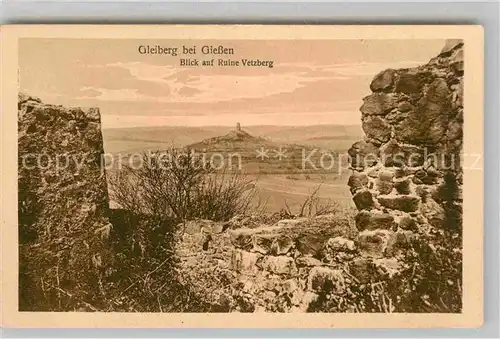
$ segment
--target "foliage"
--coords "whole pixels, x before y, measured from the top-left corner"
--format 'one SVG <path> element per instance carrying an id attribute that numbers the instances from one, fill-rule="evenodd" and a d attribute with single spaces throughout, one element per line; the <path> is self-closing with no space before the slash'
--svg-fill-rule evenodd
<path id="1" fill-rule="evenodd" d="M 293 212 L 285 199 L 285 208 L 280 211 L 280 214 L 287 218 L 294 217 L 308 217 L 310 218 L 322 215 L 334 213 L 341 209 L 338 203 L 331 200 L 323 201 L 319 196 L 319 191 L 321 187 L 320 183 L 313 192 L 305 199 L 300 207 L 297 212 Z"/>
<path id="2" fill-rule="evenodd" d="M 248 210 L 255 193 L 253 184 L 237 173 L 230 173 L 215 171 L 211 165 L 189 151 L 172 149 L 168 152 L 143 153 L 139 161 L 140 166 L 132 165 L 126 165 L 119 171 L 110 177 L 110 183 L 111 199 L 122 208 L 140 214 L 153 216 L 161 219 L 170 218 L 179 222 L 196 218 L 209 219 L 216 221 L 227 220 L 237 214 L 243 214 Z"/>

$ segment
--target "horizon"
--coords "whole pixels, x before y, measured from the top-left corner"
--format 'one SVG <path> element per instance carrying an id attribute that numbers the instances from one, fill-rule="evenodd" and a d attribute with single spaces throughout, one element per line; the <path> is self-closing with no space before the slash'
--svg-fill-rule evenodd
<path id="1" fill-rule="evenodd" d="M 236 123 L 233 125 L 226 124 L 208 125 L 158 125 L 136 126 L 107 127 L 103 127 L 101 128 L 107 130 L 118 129 L 145 129 L 178 128 L 193 128 L 216 127 L 222 127 L 230 129 L 232 128 L 235 129 Z M 294 128 L 324 126 L 336 126 L 340 127 L 344 126 L 351 127 L 360 127 L 361 129 L 362 123 L 342 124 L 327 123 L 319 124 L 311 124 L 289 125 L 267 124 L 241 125 L 241 129 L 245 129 L 247 127 L 271 127 Z"/>

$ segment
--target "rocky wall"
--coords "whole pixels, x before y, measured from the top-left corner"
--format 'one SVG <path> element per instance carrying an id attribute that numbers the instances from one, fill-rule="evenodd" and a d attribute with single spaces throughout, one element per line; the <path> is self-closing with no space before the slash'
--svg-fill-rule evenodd
<path id="1" fill-rule="evenodd" d="M 372 93 L 364 98 L 360 110 L 362 114 L 362 126 L 366 136 L 364 140 L 355 143 L 349 151 L 352 173 L 348 183 L 356 206 L 359 211 L 355 219 L 359 234 L 357 240 L 363 257 L 372 259 L 394 258 L 410 244 L 413 238 L 432 232 L 439 232 L 444 229 L 461 230 L 462 202 L 461 192 L 462 182 L 462 171 L 460 155 L 462 149 L 463 105 L 463 43 L 458 40 L 448 40 L 441 53 L 426 64 L 415 68 L 403 69 L 387 69 L 376 75 L 370 85 Z"/>
<path id="2" fill-rule="evenodd" d="M 226 223 L 198 220 L 179 225 L 176 243 L 176 256 L 179 260 L 178 274 L 181 282 L 221 311 L 250 312 L 369 312 L 420 311 L 430 305 L 428 291 L 445 304 L 461 304 L 450 299 L 443 302 L 441 286 L 425 287 L 430 290 L 415 291 L 416 286 L 429 286 L 428 276 L 423 276 L 422 269 L 418 268 L 420 282 L 413 281 L 416 265 L 425 266 L 425 253 L 411 250 L 416 243 L 434 239 L 429 234 L 435 234 L 444 242 L 440 232 L 446 228 L 460 233 L 462 209 L 461 191 L 462 171 L 459 157 L 462 145 L 463 103 L 463 44 L 459 41 L 448 41 L 440 54 L 425 65 L 410 69 L 386 70 L 376 75 L 370 86 L 373 93 L 363 99 L 362 124 L 367 138 L 354 144 L 349 151 L 352 174 L 348 182 L 357 211 L 352 217 L 347 210 L 322 216 L 263 222 L 256 216 L 238 216 Z M 403 260 L 410 252 L 417 253 L 410 265 Z M 461 249 L 456 247 L 454 254 L 439 245 L 446 255 L 457 256 Z M 445 278 L 444 283 L 459 286 L 460 282 Z M 458 265 L 462 262 L 458 257 L 451 260 Z M 434 251 L 433 243 L 427 247 Z"/>
<path id="3" fill-rule="evenodd" d="M 357 234 L 350 216 L 338 214 L 330 214 L 312 218 L 285 219 L 272 224 L 248 222 L 252 217 L 237 216 L 227 223 L 218 223 L 206 220 L 192 221 L 179 226 L 176 253 L 180 261 L 179 274 L 182 283 L 188 285 L 195 293 L 224 311 L 247 312 L 306 312 L 322 293 L 342 296 L 349 293 L 349 287 L 357 278 L 350 274 L 346 262 L 353 261 L 353 274 L 358 276 L 367 275 L 362 264 L 354 259 L 358 256 L 357 246 L 353 240 Z"/>
<path id="4" fill-rule="evenodd" d="M 101 167 L 101 156 L 104 151 L 99 110 L 95 108 L 86 109 L 70 108 L 42 103 L 40 99 L 19 93 L 18 100 L 18 201 L 20 256 L 20 309 L 63 309 L 74 301 L 69 299 L 83 297 L 90 289 L 99 290 L 99 279 L 109 262 L 105 243 L 112 226 L 105 215 L 108 208 L 108 196 L 105 174 Z"/>

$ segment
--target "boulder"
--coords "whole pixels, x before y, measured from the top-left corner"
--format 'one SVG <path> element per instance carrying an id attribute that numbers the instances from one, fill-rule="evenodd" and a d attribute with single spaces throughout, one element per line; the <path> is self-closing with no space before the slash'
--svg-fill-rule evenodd
<path id="1" fill-rule="evenodd" d="M 394 69 L 387 69 L 383 71 L 382 71 L 375 76 L 370 85 L 370 88 L 372 92 L 383 92 L 388 91 L 392 88 L 394 81 L 395 75 L 396 73 Z"/>
<path id="2" fill-rule="evenodd" d="M 398 103 L 398 96 L 394 94 L 380 93 L 374 93 L 371 95 L 363 98 L 363 104 L 360 108 L 361 113 L 362 111 L 363 116 L 368 115 L 384 115 L 393 109 L 397 107 Z"/>

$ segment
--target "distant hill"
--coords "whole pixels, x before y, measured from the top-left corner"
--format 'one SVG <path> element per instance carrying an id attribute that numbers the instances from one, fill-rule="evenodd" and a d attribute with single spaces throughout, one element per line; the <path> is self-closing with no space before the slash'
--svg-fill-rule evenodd
<path id="1" fill-rule="evenodd" d="M 167 149 L 171 147 L 183 147 L 196 144 L 203 140 L 223 136 L 235 129 L 227 126 L 208 126 L 198 127 L 176 126 L 160 126 L 158 127 L 145 127 L 110 129 L 103 128 L 104 147 L 106 152 L 115 153 L 128 153 L 139 152 L 144 150 Z M 268 142 L 279 144 L 293 144 L 306 145 L 341 152 L 345 151 L 356 141 L 362 138 L 363 133 L 360 125 L 326 125 L 292 126 L 257 125 L 259 126 L 244 126 L 243 130 L 255 138 L 262 138 L 255 143 Z"/>
<path id="2" fill-rule="evenodd" d="M 211 159 L 212 155 L 217 153 L 217 158 L 227 164 L 231 162 L 231 168 L 235 168 L 235 163 L 237 160 L 241 164 L 240 169 L 247 173 L 260 174 L 291 174 L 317 172 L 325 172 L 325 171 L 312 170 L 311 167 L 304 169 L 303 164 L 304 155 L 313 154 L 310 158 L 313 163 L 318 164 L 322 155 L 317 146 L 286 142 L 280 142 L 259 136 L 255 136 L 245 129 L 241 129 L 238 125 L 235 129 L 230 131 L 223 135 L 209 138 L 203 140 L 186 146 L 188 148 L 207 155 L 207 159 Z M 330 167 L 326 172 L 331 171 Z"/>
<path id="3" fill-rule="evenodd" d="M 199 142 L 188 145 L 187 148 L 203 151 L 227 151 L 250 150 L 248 149 L 254 150 L 261 147 L 270 147 L 277 146 L 277 144 L 271 141 L 261 137 L 256 137 L 238 127 L 238 128 L 227 133 L 221 136 L 217 136 L 205 139 Z"/>

